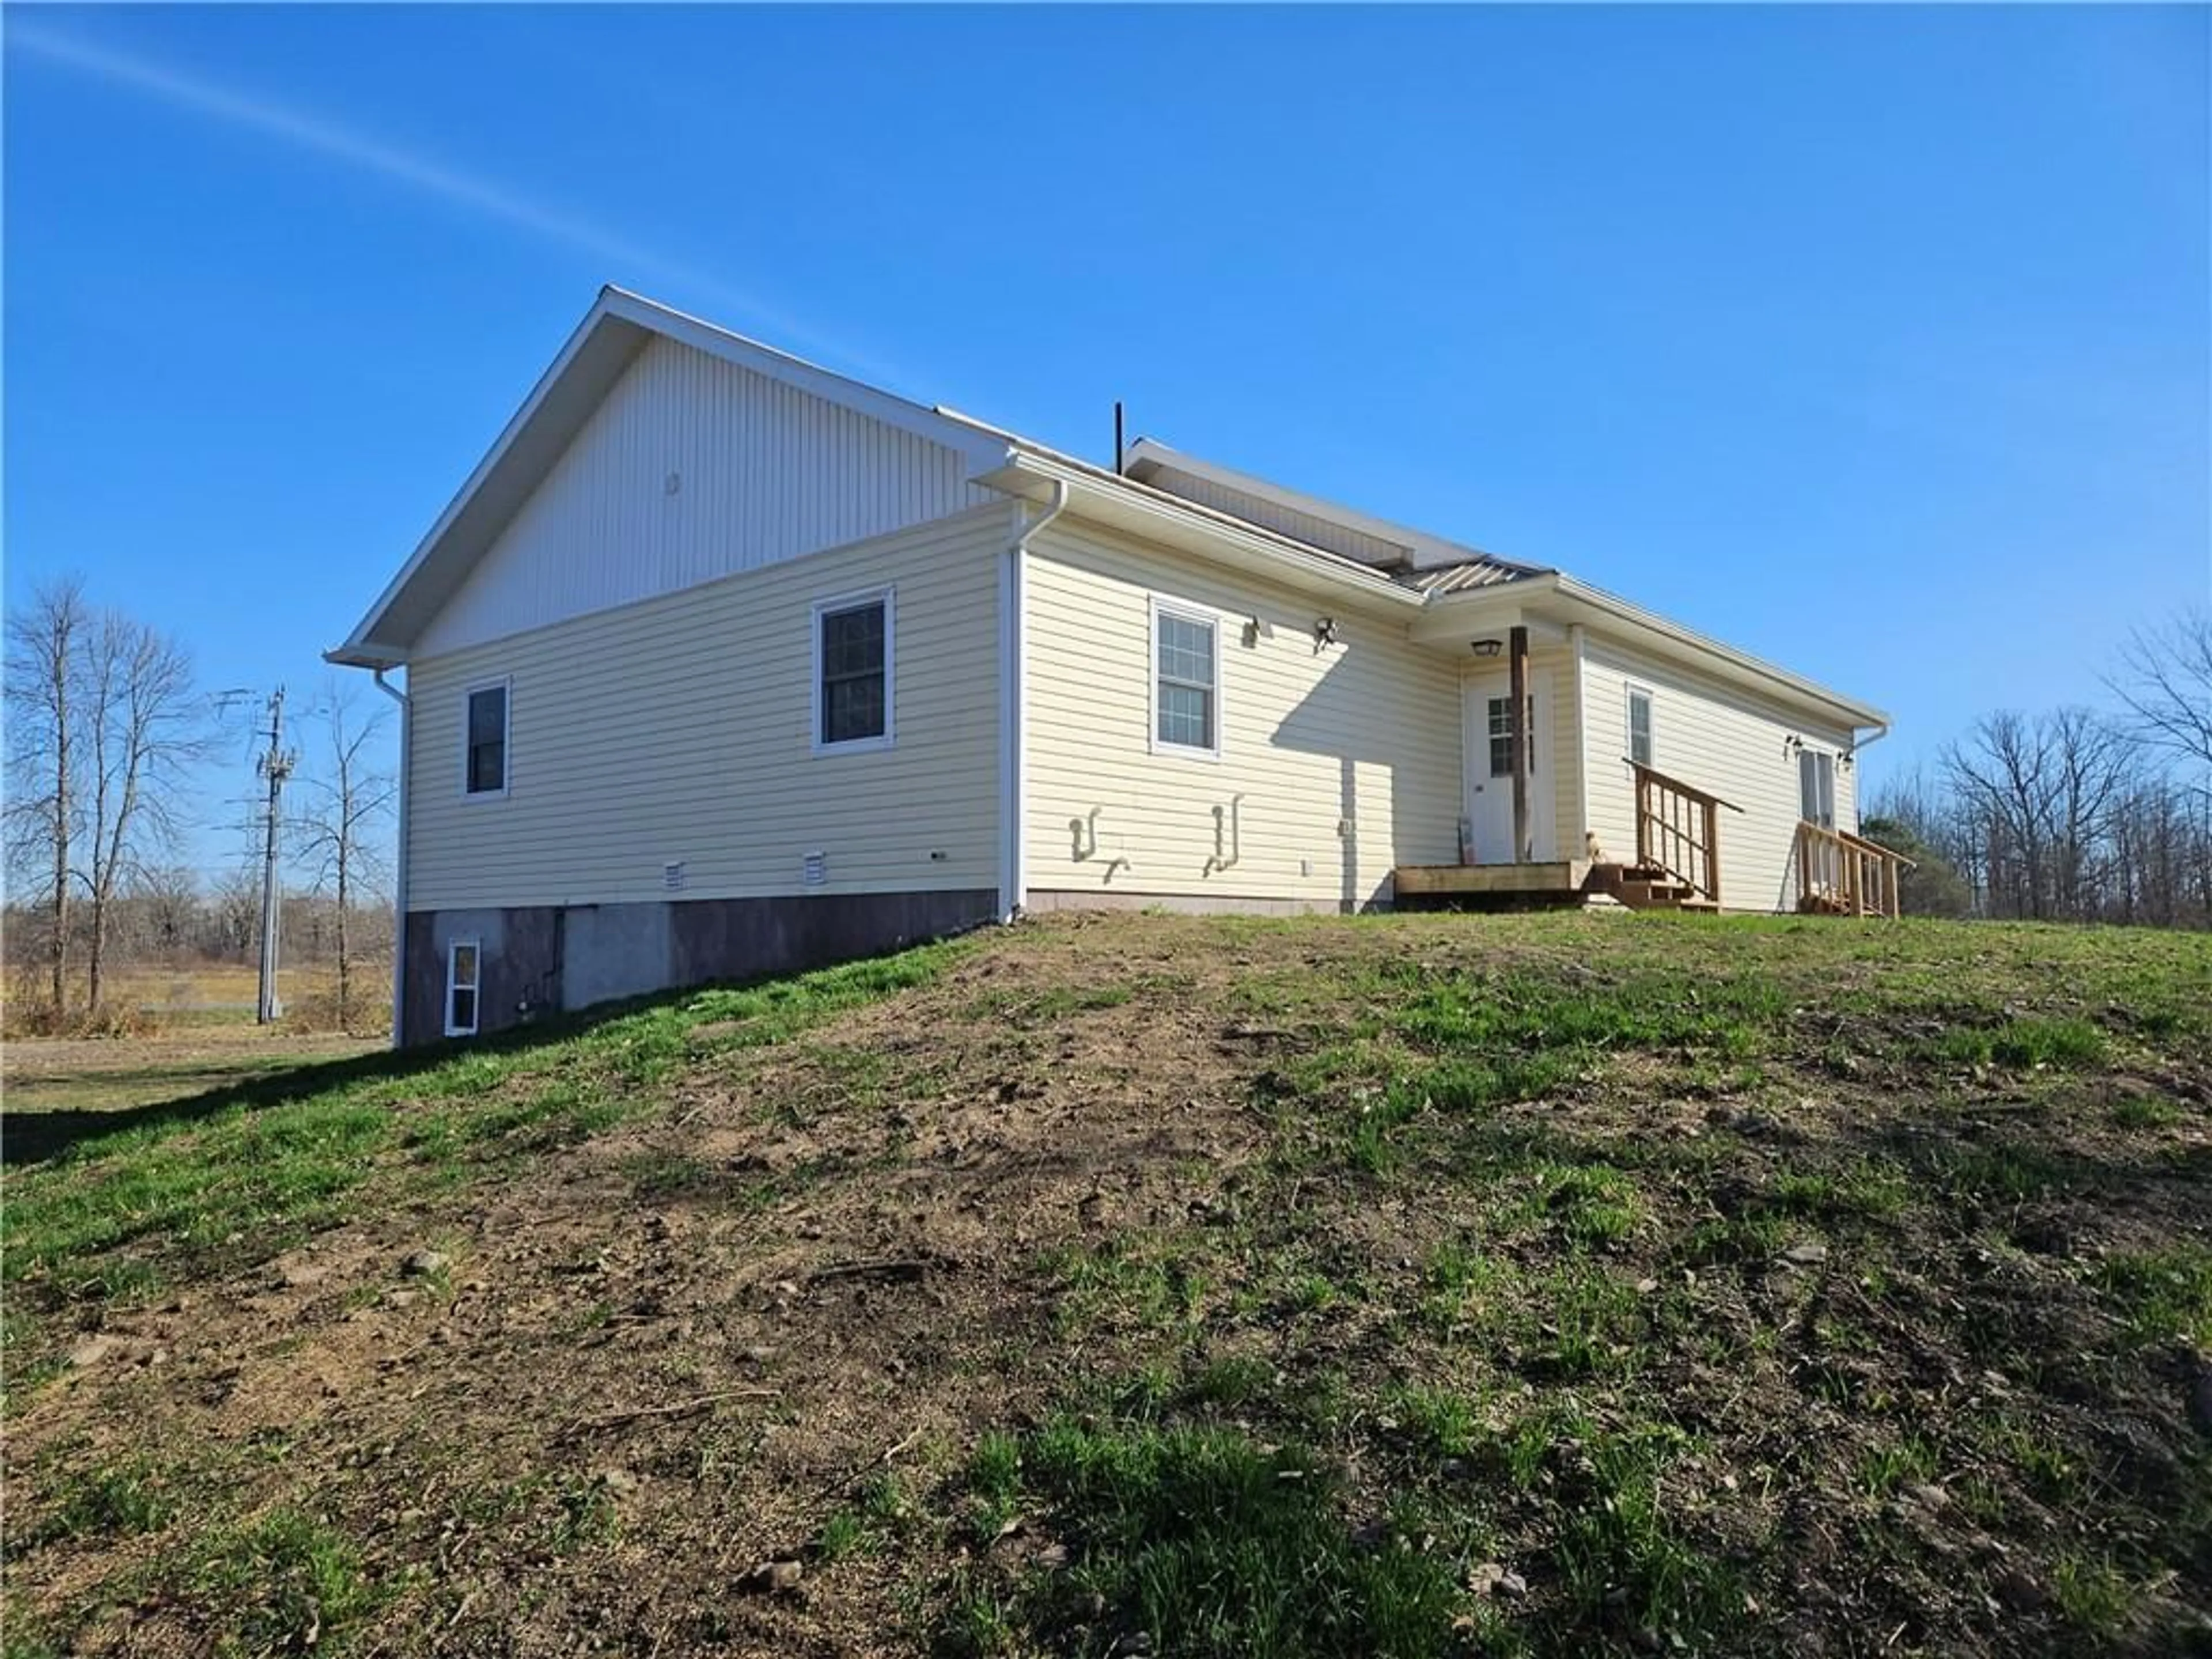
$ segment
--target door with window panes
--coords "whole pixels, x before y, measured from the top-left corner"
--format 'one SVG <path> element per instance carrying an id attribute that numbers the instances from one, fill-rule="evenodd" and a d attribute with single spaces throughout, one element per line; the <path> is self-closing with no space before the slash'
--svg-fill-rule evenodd
<path id="1" fill-rule="evenodd" d="M 1801 817 L 1808 823 L 1830 830 L 1837 829 L 1834 780 L 1834 757 L 1829 753 L 1808 748 L 1800 750 Z"/>
<path id="2" fill-rule="evenodd" d="M 1513 844 L 1513 780 L 1511 762 L 1510 675 L 1503 672 L 1469 678 L 1465 685 L 1466 752 L 1464 809 L 1468 819 L 1473 863 L 1489 864 L 1520 862 Z M 1528 675 L 1526 700 L 1526 757 L 1530 853 L 1537 861 L 1556 857 L 1553 781 L 1551 777 L 1551 703 L 1548 676 L 1537 670 Z"/>

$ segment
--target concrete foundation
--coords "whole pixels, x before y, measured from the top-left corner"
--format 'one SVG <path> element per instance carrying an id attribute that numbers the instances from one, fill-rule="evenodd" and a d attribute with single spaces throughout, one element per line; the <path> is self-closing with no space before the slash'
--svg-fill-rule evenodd
<path id="1" fill-rule="evenodd" d="M 481 946 L 480 1033 L 490 1033 L 563 1011 L 665 989 L 805 969 L 888 951 L 964 930 L 995 918 L 998 895 L 988 889 L 932 892 L 848 894 L 410 913 L 406 921 L 400 1043 L 431 1042 L 445 1036 L 448 950 L 456 939 L 476 939 Z"/>
<path id="2" fill-rule="evenodd" d="M 1345 902 L 1227 895 L 1188 895 L 1115 892 L 1091 890 L 1032 890 L 1027 896 L 1024 908 L 1034 915 L 1066 911 L 1151 911 L 1184 915 L 1243 915 L 1276 916 L 1348 914 Z M 1380 901 L 1360 908 L 1371 910 L 1390 908 Z"/>

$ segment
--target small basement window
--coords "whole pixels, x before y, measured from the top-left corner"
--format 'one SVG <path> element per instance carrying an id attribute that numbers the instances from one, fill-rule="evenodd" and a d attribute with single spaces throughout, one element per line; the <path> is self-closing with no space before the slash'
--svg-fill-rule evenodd
<path id="1" fill-rule="evenodd" d="M 465 794 L 471 796 L 496 796 L 507 793 L 509 684 L 503 681 L 471 689 L 466 695 L 465 725 Z"/>
<path id="2" fill-rule="evenodd" d="M 445 1035 L 448 1036 L 476 1035 L 479 1022 L 481 957 L 480 941 L 474 939 L 456 939 L 449 945 L 446 999 Z"/>
<path id="3" fill-rule="evenodd" d="M 1631 685 L 1627 691 L 1627 714 L 1629 754 L 1633 763 L 1648 768 L 1654 766 L 1653 700 L 1651 691 Z"/>
<path id="4" fill-rule="evenodd" d="M 816 701 L 815 746 L 817 750 L 890 746 L 893 738 L 893 593 L 888 587 L 873 593 L 823 602 L 815 607 Z"/>
<path id="5" fill-rule="evenodd" d="M 1219 668 L 1217 623 L 1210 617 L 1174 610 L 1156 603 L 1153 608 L 1155 682 L 1153 738 L 1155 749 L 1181 750 L 1213 755 L 1218 754 Z"/>

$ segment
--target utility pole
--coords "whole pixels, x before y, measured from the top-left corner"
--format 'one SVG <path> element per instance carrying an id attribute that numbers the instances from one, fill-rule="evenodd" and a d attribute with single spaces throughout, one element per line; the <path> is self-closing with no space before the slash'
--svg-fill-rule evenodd
<path id="1" fill-rule="evenodd" d="M 282 749 L 282 714 L 285 691 L 280 684 L 270 698 L 269 746 L 256 767 L 268 786 L 265 815 L 265 845 L 263 883 L 261 941 L 257 1021 L 263 1025 L 273 1024 L 282 1014 L 277 982 L 281 909 L 278 876 L 282 790 L 297 760 L 296 752 Z"/>

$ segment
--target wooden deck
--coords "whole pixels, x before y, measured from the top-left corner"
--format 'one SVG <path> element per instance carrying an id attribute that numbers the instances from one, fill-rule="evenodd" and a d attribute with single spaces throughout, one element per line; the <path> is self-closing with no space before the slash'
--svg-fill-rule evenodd
<path id="1" fill-rule="evenodd" d="M 1586 860 L 1554 862 L 1460 866 L 1399 866 L 1394 872 L 1396 898 L 1434 902 L 1548 899 L 1561 902 L 1582 902 L 1587 895 L 1592 866 Z"/>
<path id="2" fill-rule="evenodd" d="M 1400 866 L 1394 872 L 1398 908 L 1504 908 L 1589 905 L 1715 911 L 1718 902 L 1667 870 L 1652 866 L 1573 860 L 1479 866 Z"/>

